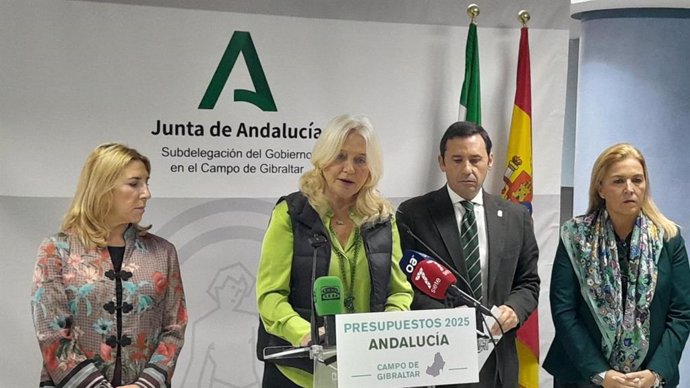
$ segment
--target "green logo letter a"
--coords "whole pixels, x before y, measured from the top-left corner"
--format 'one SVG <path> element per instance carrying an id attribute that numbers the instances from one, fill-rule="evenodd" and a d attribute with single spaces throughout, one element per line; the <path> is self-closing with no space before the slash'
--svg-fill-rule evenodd
<path id="1" fill-rule="evenodd" d="M 253 42 L 249 32 L 243 31 L 235 31 L 232 37 L 199 105 L 198 109 L 213 109 L 225 85 L 235 63 L 241 52 L 243 54 L 255 91 L 240 89 L 234 90 L 234 101 L 242 101 L 250 103 L 265 111 L 277 111 L 274 99 L 264 73 Z"/>

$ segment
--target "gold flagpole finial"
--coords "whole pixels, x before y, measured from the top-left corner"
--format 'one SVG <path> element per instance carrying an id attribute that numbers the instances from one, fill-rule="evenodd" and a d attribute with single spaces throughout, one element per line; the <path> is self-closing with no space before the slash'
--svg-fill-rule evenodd
<path id="1" fill-rule="evenodd" d="M 480 12 L 479 6 L 473 3 L 467 7 L 467 14 L 470 18 L 470 23 L 475 23 L 475 21 Z"/>
<path id="2" fill-rule="evenodd" d="M 518 13 L 518 19 L 521 23 L 523 28 L 524 27 L 527 27 L 527 23 L 530 19 L 531 17 L 529 12 L 525 10 L 520 10 Z"/>

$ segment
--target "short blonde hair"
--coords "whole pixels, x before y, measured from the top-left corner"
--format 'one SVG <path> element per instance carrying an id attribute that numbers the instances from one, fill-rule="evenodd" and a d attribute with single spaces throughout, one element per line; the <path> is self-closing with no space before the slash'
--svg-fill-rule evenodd
<path id="1" fill-rule="evenodd" d="M 677 235 L 678 231 L 678 226 L 662 214 L 653 201 L 651 197 L 650 185 L 647 166 L 644 157 L 640 151 L 629 143 L 620 143 L 609 147 L 602 152 L 596 160 L 592 169 L 589 192 L 589 204 L 587 212 L 588 214 L 601 209 L 604 209 L 606 205 L 605 201 L 599 194 L 603 179 L 611 166 L 616 163 L 624 160 L 630 158 L 637 160 L 642 166 L 646 185 L 646 189 L 641 210 L 653 223 L 665 231 L 665 238 L 669 239 Z"/>
<path id="2" fill-rule="evenodd" d="M 134 149 L 118 143 L 107 143 L 99 146 L 90 153 L 85 162 L 81 172 L 75 195 L 63 221 L 62 231 L 76 235 L 85 247 L 106 246 L 110 229 L 105 220 L 113 207 L 113 190 L 119 177 L 127 166 L 134 161 L 141 161 L 150 176 L 151 168 L 149 159 Z M 145 227 L 135 224 L 134 227 L 143 235 L 151 226 Z"/>
<path id="3" fill-rule="evenodd" d="M 323 170 L 335 161 L 349 133 L 356 133 L 364 138 L 366 145 L 366 157 L 370 175 L 357 195 L 353 211 L 362 218 L 362 223 L 373 222 L 390 218 L 392 214 L 392 207 L 388 201 L 379 194 L 377 186 L 383 174 L 383 166 L 382 151 L 374 132 L 373 127 L 369 119 L 365 117 L 345 114 L 338 116 L 331 120 L 315 144 L 312 153 L 311 161 L 313 168 L 305 172 L 300 179 L 300 190 L 319 214 L 324 215 L 331 211 L 325 192 L 326 188 L 326 181 L 323 174 Z"/>

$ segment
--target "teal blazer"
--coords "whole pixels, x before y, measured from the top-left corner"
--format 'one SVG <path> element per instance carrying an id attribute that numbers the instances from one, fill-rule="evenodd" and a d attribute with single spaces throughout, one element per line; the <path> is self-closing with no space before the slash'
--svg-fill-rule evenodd
<path id="1" fill-rule="evenodd" d="M 612 369 L 601 351 L 601 335 L 591 313 L 582 296 L 579 283 L 562 240 L 561 239 L 554 261 L 550 289 L 551 312 L 555 329 L 555 337 L 542 366 L 559 381 L 569 383 L 589 383 L 592 375 Z M 650 347 L 640 370 L 649 369 L 658 373 L 664 378 L 667 386 L 673 387 L 678 385 L 679 379 L 678 365 L 690 330 L 690 267 L 684 241 L 680 234 L 665 242 L 658 261 L 658 272 L 656 289 L 650 309 Z"/>

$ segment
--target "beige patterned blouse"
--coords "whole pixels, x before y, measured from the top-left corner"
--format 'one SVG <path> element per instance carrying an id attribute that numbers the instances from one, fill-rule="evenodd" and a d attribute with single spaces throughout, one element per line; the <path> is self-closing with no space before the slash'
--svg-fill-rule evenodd
<path id="1" fill-rule="evenodd" d="M 187 322 L 187 312 L 176 249 L 171 243 L 150 233 L 140 236 L 131 226 L 125 233 L 126 246 L 121 271 L 114 271 L 108 248 L 85 249 L 75 236 L 59 233 L 44 240 L 39 248 L 34 272 L 31 303 L 36 333 L 43 358 L 41 387 L 110 387 L 118 348 L 121 352 L 122 385 L 133 384 L 145 388 L 169 387 L 177 358 L 184 342 L 184 334 Z M 117 304 L 116 283 L 121 283 L 122 292 L 121 303 Z M 118 317 L 121 317 L 121 331 L 118 337 Z"/>

